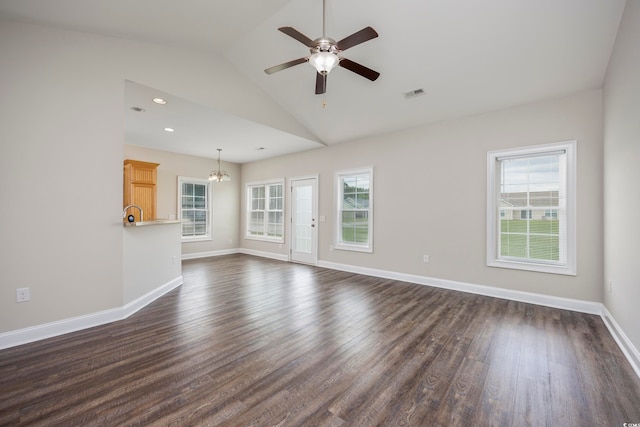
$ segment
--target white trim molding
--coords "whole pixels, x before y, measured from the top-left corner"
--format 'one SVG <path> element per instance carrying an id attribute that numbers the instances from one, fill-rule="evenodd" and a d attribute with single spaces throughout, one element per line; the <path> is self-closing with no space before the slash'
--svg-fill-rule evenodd
<path id="1" fill-rule="evenodd" d="M 182 254 L 182 260 L 194 259 L 207 258 L 224 255 L 243 254 L 257 256 L 261 258 L 267 258 L 287 262 L 289 261 L 289 256 L 286 254 L 280 254 L 272 252 L 257 251 L 253 249 L 237 248 L 233 249 L 224 249 L 219 251 L 199 252 L 191 254 Z"/>
<path id="2" fill-rule="evenodd" d="M 121 319 L 125 319 L 132 315 L 141 309 L 153 302 L 157 299 L 181 285 L 183 284 L 183 277 L 180 275 L 172 280 L 129 303 L 122 307 L 121 308 Z"/>
<path id="3" fill-rule="evenodd" d="M 212 251 L 193 253 L 189 253 L 187 254 L 183 253 L 181 257 L 182 260 L 188 260 L 204 258 L 233 254 L 240 253 L 240 249 L 235 248 L 233 249 L 226 249 L 222 250 Z"/>
<path id="4" fill-rule="evenodd" d="M 248 249 L 239 249 L 239 253 L 256 256 L 266 258 L 287 262 L 290 260 L 287 254 L 282 254 L 267 252 L 260 251 Z"/>
<path id="5" fill-rule="evenodd" d="M 183 283 L 183 277 L 179 276 L 131 302 L 124 306 L 43 324 L 0 334 L 0 350 L 45 339 L 102 325 L 125 319 L 132 315 L 155 300 L 179 286 Z"/>
<path id="6" fill-rule="evenodd" d="M 319 261 L 318 267 L 407 282 L 493 297 L 528 303 L 600 316 L 606 326 L 638 377 L 640 378 L 640 353 L 617 323 L 611 314 L 602 303 L 560 297 L 467 283 L 396 272 L 323 261 Z"/>
<path id="7" fill-rule="evenodd" d="M 335 206 L 334 210 L 335 218 L 333 245 L 334 250 L 341 250 L 370 253 L 373 253 L 374 235 L 374 170 L 373 165 L 355 169 L 336 171 L 334 172 L 335 200 Z M 347 242 L 343 240 L 343 196 L 344 184 L 345 178 L 352 178 L 364 175 L 368 176 L 368 205 L 366 209 L 364 208 L 353 207 L 346 210 L 358 213 L 367 212 L 367 233 L 368 239 L 366 243 Z M 357 240 L 355 236 L 353 240 Z"/>
<path id="8" fill-rule="evenodd" d="M 486 239 L 487 249 L 487 266 L 576 276 L 577 272 L 576 239 L 576 224 L 577 140 L 563 142 L 491 151 L 487 152 L 487 235 Z M 507 212 L 529 211 L 529 220 L 532 211 L 550 210 L 551 206 L 536 208 L 530 205 L 528 199 L 525 206 L 499 207 L 502 202 L 505 206 L 509 203 L 501 199 L 500 185 L 502 177 L 498 172 L 503 169 L 497 165 L 504 160 L 546 156 L 558 156 L 558 176 L 559 193 L 565 196 L 559 198 L 559 204 L 555 207 L 556 215 L 559 220 L 558 238 L 560 243 L 559 254 L 559 259 L 555 261 L 529 258 L 529 256 L 503 256 L 500 249 L 501 239 L 501 218 L 499 210 L 504 209 L 512 209 Z"/>
<path id="9" fill-rule="evenodd" d="M 244 239 L 280 243 L 285 243 L 285 205 L 286 201 L 285 178 L 280 178 L 276 179 L 252 182 L 245 183 L 246 210 L 245 215 L 245 228 Z M 261 211 L 264 213 L 262 234 L 250 234 L 251 217 L 253 205 L 253 194 L 252 189 L 255 187 L 264 187 L 264 205 L 263 209 L 256 209 L 257 213 Z M 282 220 L 282 235 L 273 237 L 268 235 L 268 225 L 269 213 L 280 212 Z M 271 192 L 272 187 L 277 187 L 280 186 L 282 194 L 281 199 L 282 204 L 280 209 L 275 208 L 273 210 L 270 205 L 270 200 L 281 198 L 272 196 Z"/>
<path id="10" fill-rule="evenodd" d="M 318 266 L 320 267 L 389 279 L 402 281 L 424 285 L 505 299 L 586 313 L 591 314 L 602 315 L 602 304 L 598 302 L 593 302 L 514 290 L 442 279 L 364 267 L 360 267 L 323 261 L 319 261 Z"/>
<path id="11" fill-rule="evenodd" d="M 184 219 L 182 216 L 184 210 L 196 210 L 195 205 L 191 208 L 183 208 L 182 204 L 183 196 L 183 184 L 191 184 L 204 186 L 206 189 L 206 231 L 205 235 L 183 236 L 183 227 L 181 230 L 181 242 L 183 243 L 207 241 L 211 241 L 213 238 L 213 182 L 204 178 L 197 178 L 185 176 L 177 176 L 177 189 L 178 191 L 177 200 L 178 220 L 183 221 Z"/>
<path id="12" fill-rule="evenodd" d="M 640 379 L 640 353 L 627 336 L 604 305 L 600 303 L 546 295 L 429 277 L 324 261 L 319 261 L 317 267 L 412 283 L 528 303 L 596 315 L 600 316 L 614 339 Z M 122 307 L 102 311 L 90 314 L 0 334 L 0 350 L 12 347 L 125 319 L 155 300 L 183 283 L 183 278 L 180 276 Z M 281 254 L 240 248 L 236 249 L 189 254 L 183 254 L 182 259 L 194 259 L 239 253 L 287 262 L 289 256 Z"/>
<path id="13" fill-rule="evenodd" d="M 602 314 L 601 316 L 606 326 L 609 330 L 614 339 L 624 354 L 634 370 L 637 376 L 640 378 L 640 351 L 636 348 L 605 306 L 603 305 L 602 310 Z"/>
<path id="14" fill-rule="evenodd" d="M 188 260 L 205 258 L 225 255 L 238 254 L 245 254 L 287 262 L 290 260 L 287 254 L 282 254 L 255 250 L 243 248 L 236 248 L 234 249 L 230 249 L 186 254 L 182 254 L 182 260 Z"/>

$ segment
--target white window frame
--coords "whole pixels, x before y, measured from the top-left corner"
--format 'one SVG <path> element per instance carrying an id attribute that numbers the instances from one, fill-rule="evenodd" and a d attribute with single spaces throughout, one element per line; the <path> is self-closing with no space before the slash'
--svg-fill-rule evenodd
<path id="1" fill-rule="evenodd" d="M 205 185 L 206 191 L 206 209 L 206 235 L 190 236 L 182 236 L 182 225 L 181 228 L 181 242 L 212 241 L 212 220 L 213 206 L 212 183 L 207 179 L 182 176 L 178 176 L 178 190 L 177 203 L 178 219 L 183 222 L 182 205 L 182 189 L 184 183 L 191 183 L 201 185 Z"/>
<path id="2" fill-rule="evenodd" d="M 245 239 L 264 241 L 278 243 L 284 243 L 285 235 L 285 205 L 286 201 L 285 194 L 285 181 L 283 177 L 282 179 L 246 183 L 245 188 L 246 197 L 245 234 Z M 264 226 L 265 234 L 268 227 L 268 218 L 270 212 L 281 212 L 282 224 L 282 236 L 274 236 L 250 234 L 250 228 L 252 208 L 252 189 L 255 187 L 260 187 L 265 186 L 265 205 Z M 268 207 L 270 187 L 278 185 L 282 186 L 282 209 L 270 210 Z"/>
<path id="3" fill-rule="evenodd" d="M 576 208 L 577 144 L 576 140 L 557 143 L 510 149 L 491 151 L 487 153 L 487 266 L 576 276 L 577 273 L 576 257 Z M 500 232 L 500 220 L 498 196 L 500 192 L 500 180 L 497 176 L 497 163 L 500 158 L 537 156 L 562 152 L 566 154 L 565 167 L 560 169 L 561 173 L 560 179 L 564 181 L 566 193 L 566 203 L 564 207 L 566 215 L 566 226 L 560 226 L 561 240 L 566 240 L 566 259 L 562 259 L 560 263 L 547 263 L 535 261 L 519 260 L 511 260 L 500 257 L 499 252 Z"/>
<path id="4" fill-rule="evenodd" d="M 373 167 L 364 167 L 364 168 L 336 171 L 334 180 L 335 182 L 336 195 L 335 216 L 334 249 L 351 251 L 372 253 L 373 252 L 374 196 L 374 174 Z M 362 243 L 344 242 L 342 239 L 342 214 L 344 181 L 345 177 L 351 177 L 358 175 L 369 175 L 369 205 L 367 210 L 368 214 L 368 242 Z"/>

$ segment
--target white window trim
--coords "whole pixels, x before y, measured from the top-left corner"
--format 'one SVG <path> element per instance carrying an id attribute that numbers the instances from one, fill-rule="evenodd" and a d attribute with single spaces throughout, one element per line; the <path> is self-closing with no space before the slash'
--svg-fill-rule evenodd
<path id="1" fill-rule="evenodd" d="M 246 204 L 245 215 L 245 239 L 263 241 L 275 243 L 284 243 L 285 239 L 285 210 L 286 202 L 285 179 L 281 177 L 280 179 L 263 181 L 250 182 L 245 184 L 245 200 Z M 273 185 L 281 184 L 283 187 L 283 208 L 282 212 L 283 224 L 283 233 L 281 237 L 258 236 L 249 234 L 249 229 L 251 209 L 251 195 L 250 188 L 252 187 L 265 185 Z M 265 216 L 266 219 L 269 216 Z"/>
<path id="2" fill-rule="evenodd" d="M 212 182 L 207 179 L 182 176 L 178 176 L 178 184 L 177 208 L 178 220 L 182 221 L 182 185 L 184 182 L 202 184 L 207 185 L 207 199 L 208 203 L 207 210 L 206 236 L 182 236 L 182 228 L 181 231 L 181 241 L 186 243 L 187 242 L 210 241 L 213 239 L 212 233 L 213 199 L 212 188 L 213 190 Z"/>
<path id="3" fill-rule="evenodd" d="M 336 171 L 334 177 L 334 188 L 336 189 L 335 212 L 334 249 L 339 250 L 373 253 L 374 207 L 374 179 L 373 166 L 348 170 Z M 342 185 L 342 176 L 361 175 L 364 174 L 369 174 L 369 189 L 368 230 L 369 242 L 366 244 L 346 243 L 341 241 L 341 228 L 342 220 L 341 215 L 342 211 L 341 207 L 342 203 Z"/>
<path id="4" fill-rule="evenodd" d="M 577 173 L 577 141 L 564 142 L 510 149 L 491 151 L 487 153 L 487 266 L 496 267 L 575 276 L 577 274 L 576 255 L 576 211 Z M 556 152 L 561 150 L 566 152 L 566 182 L 567 196 L 566 200 L 567 236 L 567 254 L 566 265 L 553 265 L 532 262 L 498 259 L 498 244 L 499 216 L 496 204 L 497 196 L 499 190 L 496 178 L 496 163 L 498 158 L 533 155 L 540 155 L 551 152 Z"/>

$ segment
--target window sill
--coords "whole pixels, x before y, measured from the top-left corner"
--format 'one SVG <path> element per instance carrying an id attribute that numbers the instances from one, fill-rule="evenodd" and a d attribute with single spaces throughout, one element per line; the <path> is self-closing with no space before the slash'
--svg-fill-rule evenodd
<path id="1" fill-rule="evenodd" d="M 577 276 L 576 269 L 569 266 L 558 266 L 547 264 L 541 264 L 530 262 L 525 262 L 501 260 L 490 260 L 486 263 L 488 267 L 504 268 L 545 273 L 562 275 Z"/>
<path id="2" fill-rule="evenodd" d="M 212 241 L 212 238 L 209 236 L 204 236 L 202 237 L 193 237 L 187 238 L 183 237 L 181 240 L 182 243 L 201 242 L 204 241 Z"/>
<path id="3" fill-rule="evenodd" d="M 273 238 L 257 236 L 247 236 L 249 235 L 245 236 L 245 239 L 250 240 L 262 241 L 272 243 L 277 243 L 281 244 L 285 242 L 283 237 L 277 237 Z"/>
<path id="4" fill-rule="evenodd" d="M 373 248 L 369 246 L 353 245 L 341 243 L 339 244 L 335 244 L 334 247 L 335 250 L 353 251 L 356 252 L 373 253 Z"/>

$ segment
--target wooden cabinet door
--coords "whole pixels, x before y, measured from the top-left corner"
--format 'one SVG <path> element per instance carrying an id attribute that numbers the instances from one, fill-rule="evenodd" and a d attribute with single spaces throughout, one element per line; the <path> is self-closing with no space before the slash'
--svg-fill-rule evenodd
<path id="1" fill-rule="evenodd" d="M 160 164 L 133 160 L 124 160 L 124 175 L 123 208 L 129 205 L 136 205 L 142 207 L 144 220 L 151 220 L 156 219 L 156 197 L 157 191 L 156 187 L 157 173 L 157 168 Z M 140 213 L 136 208 L 131 208 L 127 211 L 127 215 L 133 214 L 136 221 L 141 221 Z"/>

